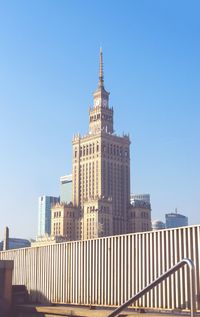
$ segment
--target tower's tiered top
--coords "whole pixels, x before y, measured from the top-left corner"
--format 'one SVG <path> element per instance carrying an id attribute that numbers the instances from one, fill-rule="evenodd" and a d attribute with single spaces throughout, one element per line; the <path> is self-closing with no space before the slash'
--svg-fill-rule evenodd
<path id="1" fill-rule="evenodd" d="M 90 134 L 95 134 L 102 131 L 113 134 L 113 109 L 109 107 L 109 92 L 106 91 L 104 87 L 104 83 L 103 62 L 103 56 L 102 49 L 100 49 L 100 53 L 99 72 L 99 77 L 98 86 L 94 93 L 93 92 L 94 102 L 93 107 L 90 111 L 90 123 L 89 130 Z"/>

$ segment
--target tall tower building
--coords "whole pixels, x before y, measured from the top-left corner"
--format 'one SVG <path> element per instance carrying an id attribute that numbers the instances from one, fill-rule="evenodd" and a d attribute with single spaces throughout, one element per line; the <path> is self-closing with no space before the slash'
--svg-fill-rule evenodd
<path id="1" fill-rule="evenodd" d="M 150 195 L 132 195 L 132 199 L 134 203 L 130 204 L 130 141 L 128 135 L 117 136 L 114 131 L 114 112 L 109 102 L 109 93 L 104 86 L 103 61 L 102 51 L 100 51 L 99 76 L 98 85 L 93 94 L 93 105 L 89 110 L 89 129 L 87 135 L 81 137 L 79 134 L 75 135 L 72 141 L 73 150 L 72 167 L 72 177 L 62 177 L 61 180 L 61 203 L 56 203 L 51 209 L 51 234 L 64 236 L 69 240 L 90 239 L 103 236 L 122 234 L 131 232 L 151 230 L 151 218 Z M 72 203 L 67 198 L 67 193 L 69 188 L 72 184 Z"/>
<path id="2" fill-rule="evenodd" d="M 51 209 L 53 205 L 60 202 L 60 198 L 58 197 L 47 196 L 43 195 L 44 196 L 40 196 L 38 202 L 38 231 L 37 235 L 38 237 L 42 237 L 46 235 L 50 235 L 51 233 Z"/>
<path id="3" fill-rule="evenodd" d="M 67 175 L 60 177 L 60 202 L 63 203 L 68 203 L 72 201 L 72 175 L 70 174 L 71 175 Z"/>
<path id="4" fill-rule="evenodd" d="M 99 77 L 98 86 L 93 95 L 93 107 L 89 109 L 89 131 L 87 135 L 83 137 L 79 135 L 74 136 L 72 143 L 73 145 L 73 167 L 72 176 L 73 180 L 72 191 L 73 206 L 80 210 L 80 238 L 85 239 L 109 235 L 126 233 L 130 201 L 130 141 L 128 135 L 118 136 L 114 133 L 114 122 L 113 118 L 114 112 L 109 103 L 109 95 L 104 86 L 103 61 L 102 51 L 100 51 Z"/>

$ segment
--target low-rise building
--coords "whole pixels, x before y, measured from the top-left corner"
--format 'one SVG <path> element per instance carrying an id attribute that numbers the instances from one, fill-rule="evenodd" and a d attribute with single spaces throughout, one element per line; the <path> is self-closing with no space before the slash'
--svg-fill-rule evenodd
<path id="1" fill-rule="evenodd" d="M 138 232 L 149 231 L 152 229 L 151 226 L 151 211 L 150 196 L 149 194 L 141 195 L 133 195 L 132 193 L 131 198 L 131 206 L 129 210 L 128 220 L 128 227 L 127 229 L 129 233 L 134 232 Z"/>
<path id="2" fill-rule="evenodd" d="M 0 251 L 5 250 L 15 249 L 29 247 L 31 246 L 31 242 L 27 239 L 17 238 L 10 238 L 9 235 L 9 228 L 7 227 L 5 227 L 4 236 L 4 240 L 2 241 L 0 241 Z"/>
<path id="3" fill-rule="evenodd" d="M 31 246 L 31 242 L 27 239 L 17 238 L 9 238 L 8 241 L 8 245 L 7 250 L 22 248 L 29 247 Z M 3 249 L 3 247 L 4 241 L 1 241 L 0 244 L 0 251 L 4 250 Z"/>
<path id="4" fill-rule="evenodd" d="M 40 246 L 49 245 L 57 243 L 60 243 L 68 241 L 67 238 L 68 237 L 62 236 L 51 236 L 47 235 L 42 237 L 37 237 L 36 240 L 31 242 L 31 247 L 35 247 Z"/>
<path id="5" fill-rule="evenodd" d="M 152 222 L 152 230 L 158 230 L 165 229 L 165 223 L 159 220 L 155 220 L 153 221 Z"/>

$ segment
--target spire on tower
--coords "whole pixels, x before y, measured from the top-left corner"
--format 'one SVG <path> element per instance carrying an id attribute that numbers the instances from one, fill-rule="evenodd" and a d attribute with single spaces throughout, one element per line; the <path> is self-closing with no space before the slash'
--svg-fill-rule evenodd
<path id="1" fill-rule="evenodd" d="M 104 87 L 104 81 L 103 66 L 103 56 L 102 49 L 100 46 L 100 55 L 99 70 L 99 87 Z"/>
<path id="2" fill-rule="evenodd" d="M 98 86 L 94 93 L 93 94 L 95 101 L 94 100 L 94 105 L 100 104 L 99 105 L 103 106 L 103 98 L 104 100 L 104 106 L 106 106 L 107 108 L 108 104 L 109 92 L 106 91 L 104 87 L 104 80 L 103 63 L 103 56 L 102 49 L 100 46 L 100 50 L 99 67 L 99 75 Z"/>

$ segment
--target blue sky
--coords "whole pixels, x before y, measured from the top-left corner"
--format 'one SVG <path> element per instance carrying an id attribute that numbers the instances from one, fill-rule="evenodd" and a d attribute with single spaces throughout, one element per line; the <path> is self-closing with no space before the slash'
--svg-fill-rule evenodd
<path id="1" fill-rule="evenodd" d="M 92 93 L 97 86 L 98 72 L 99 46 L 102 46 L 104 55 L 105 85 L 110 92 L 110 105 L 114 107 L 114 122 L 116 133 L 129 132 L 131 139 L 131 175 L 132 193 L 150 193 L 152 204 L 152 218 L 164 220 L 164 214 L 175 209 L 188 216 L 190 224 L 200 223 L 199 203 L 200 173 L 199 167 L 200 157 L 199 139 L 200 135 L 200 57 L 200 21 L 199 17 L 200 5 L 199 1 L 149 1 L 137 0 L 115 1 L 73 0 L 13 1 L 0 1 L 0 178 L 1 208 L 0 239 L 3 235 L 3 229 L 7 224 L 13 237 L 35 237 L 37 230 L 37 203 L 39 194 L 59 195 L 59 177 L 71 172 L 71 142 L 73 134 L 79 132 L 84 135 L 88 130 L 88 109 L 92 104 Z"/>

